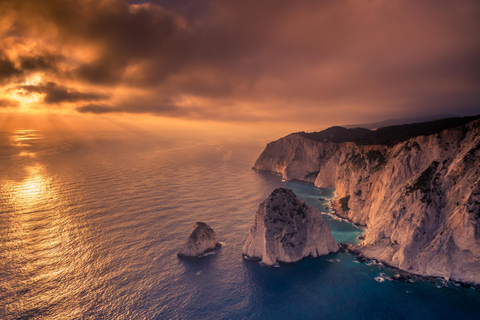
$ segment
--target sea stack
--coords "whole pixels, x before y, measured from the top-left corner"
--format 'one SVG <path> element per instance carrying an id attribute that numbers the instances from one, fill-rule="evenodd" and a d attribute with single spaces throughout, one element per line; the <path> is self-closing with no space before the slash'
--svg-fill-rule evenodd
<path id="1" fill-rule="evenodd" d="M 308 256 L 317 257 L 339 251 L 339 245 L 333 237 L 329 225 L 325 222 L 317 209 L 308 206 L 296 196 L 292 190 L 284 188 L 278 188 L 272 192 L 270 196 L 260 204 L 255 216 L 255 220 L 243 249 L 243 254 L 247 257 L 260 260 L 265 264 L 271 266 L 277 262 L 294 263 Z"/>
<path id="2" fill-rule="evenodd" d="M 197 222 L 192 226 L 192 231 L 186 242 L 179 251 L 177 255 L 180 258 L 192 258 L 204 255 L 204 254 L 212 251 L 220 247 L 221 245 L 216 234 L 214 230 L 205 223 L 201 222 Z"/>

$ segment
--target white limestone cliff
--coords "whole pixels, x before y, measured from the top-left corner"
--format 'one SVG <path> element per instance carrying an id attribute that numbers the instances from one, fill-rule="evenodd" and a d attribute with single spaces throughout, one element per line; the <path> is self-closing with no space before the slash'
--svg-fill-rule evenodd
<path id="1" fill-rule="evenodd" d="M 334 207 L 337 214 L 357 224 L 366 226 L 365 241 L 355 248 L 365 256 L 419 275 L 440 277 L 480 285 L 480 120 L 477 119 L 459 127 L 448 129 L 436 134 L 415 137 L 393 145 L 358 145 L 352 142 L 335 143 L 310 140 L 300 134 L 292 134 L 269 144 L 254 165 L 255 169 L 276 172 L 288 180 L 296 179 L 313 183 L 319 187 L 335 189 Z"/>
<path id="2" fill-rule="evenodd" d="M 289 263 L 295 262 L 307 257 L 317 257 L 338 251 L 340 247 L 331 234 L 330 228 L 317 209 L 308 206 L 302 201 L 297 198 L 293 191 L 284 188 L 280 188 L 273 191 L 265 201 L 261 203 L 255 216 L 255 221 L 243 248 L 243 254 L 250 258 L 260 259 L 265 265 L 274 265 L 277 261 Z"/>
<path id="3" fill-rule="evenodd" d="M 216 234 L 214 230 L 205 223 L 201 222 L 197 222 L 193 225 L 191 233 L 177 255 L 180 258 L 192 258 L 204 255 L 204 254 L 212 251 L 220 247 L 221 245 Z"/>

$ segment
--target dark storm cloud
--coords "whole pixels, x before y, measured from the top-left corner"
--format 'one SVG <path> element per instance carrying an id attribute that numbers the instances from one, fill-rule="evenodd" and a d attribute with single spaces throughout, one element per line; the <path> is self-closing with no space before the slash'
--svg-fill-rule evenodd
<path id="1" fill-rule="evenodd" d="M 184 38 L 189 32 L 184 29 L 186 25 L 181 17 L 157 5 L 146 4 L 139 6 L 130 6 L 127 2 L 120 0 L 91 1 L 55 0 L 42 1 L 28 0 L 16 1 L 0 2 L 0 15 L 16 18 L 8 32 L 20 38 L 27 36 L 48 38 L 57 35 L 55 40 L 58 47 L 82 46 L 95 49 L 95 56 L 78 66 L 72 65 L 69 74 L 87 82 L 98 84 L 114 84 L 122 82 L 132 82 L 136 84 L 145 84 L 143 78 L 150 82 L 162 80 L 169 74 L 179 69 L 182 65 L 183 56 L 187 54 L 188 41 Z M 55 66 L 55 60 L 50 57 L 25 58 L 20 62 L 26 68 L 51 68 Z M 141 79 L 122 79 L 124 72 L 134 63 L 143 63 L 148 65 L 143 72 L 150 73 Z M 5 65 L 3 73 L 10 77 L 18 70 L 9 65 Z"/>
<path id="2" fill-rule="evenodd" d="M 19 57 L 20 63 L 20 68 L 24 71 L 36 71 L 55 70 L 57 69 L 57 65 L 63 58 L 62 56 L 45 53 L 44 55 L 40 55 L 22 56 Z"/>
<path id="3" fill-rule="evenodd" d="M 40 85 L 28 85 L 20 86 L 19 89 L 22 89 L 28 93 L 36 93 L 45 94 L 44 102 L 48 104 L 56 104 L 64 102 L 70 102 L 100 100 L 105 100 L 108 96 L 101 94 L 80 92 L 74 89 L 70 89 L 66 87 L 58 85 L 52 82 L 48 82 L 48 83 Z"/>
<path id="4" fill-rule="evenodd" d="M 17 61 L 9 58 L 0 51 L 0 84 L 10 81 L 17 82 L 22 82 L 27 75 L 33 72 L 40 71 L 53 71 L 57 70 L 57 64 L 63 58 L 59 55 L 53 55 L 49 53 L 25 56 L 19 56 Z"/>
<path id="5" fill-rule="evenodd" d="M 123 88 L 142 89 L 148 97 L 140 104 L 130 103 L 131 96 L 115 106 L 110 102 L 76 107 L 79 112 L 101 113 L 114 112 L 152 113 L 175 117 L 200 118 L 222 120 L 258 118 L 283 119 L 310 122 L 317 117 L 342 113 L 352 117 L 369 117 L 376 113 L 383 117 L 404 116 L 435 112 L 440 107 L 444 113 L 474 112 L 480 100 L 480 4 L 477 0 L 403 1 L 304 0 L 294 1 L 157 0 L 151 2 L 114 0 L 92 1 L 54 0 L 42 1 L 24 0 L 1 3 L 4 14 L 15 17 L 9 32 L 19 36 L 45 38 L 45 43 L 54 42 L 59 49 L 85 51 L 85 57 L 68 64 L 72 57 L 46 59 L 46 55 L 29 55 L 30 59 L 0 60 L 0 81 L 17 77 L 28 70 L 55 72 L 61 60 L 68 70 L 58 76 L 83 84 L 94 84 L 105 90 Z M 62 88 L 50 94 L 43 87 L 46 103 L 70 102 L 102 99 Z M 186 97 L 195 100 L 194 106 L 177 103 Z M 51 78 L 58 83 L 61 79 Z"/>
<path id="6" fill-rule="evenodd" d="M 16 77 L 22 74 L 21 70 L 17 69 L 14 63 L 8 58 L 4 56 L 2 57 L 0 54 L 0 84 L 5 82 L 14 77 Z"/>

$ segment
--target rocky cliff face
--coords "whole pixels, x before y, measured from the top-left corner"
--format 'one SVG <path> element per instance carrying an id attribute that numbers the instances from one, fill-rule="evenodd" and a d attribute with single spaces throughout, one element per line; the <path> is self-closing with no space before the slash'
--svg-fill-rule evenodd
<path id="1" fill-rule="evenodd" d="M 313 183 L 319 187 L 336 189 L 334 207 L 339 215 L 366 227 L 365 242 L 357 248 L 366 256 L 419 275 L 439 276 L 448 279 L 480 284 L 480 120 L 474 120 L 469 123 L 434 134 L 419 136 L 391 145 L 361 145 L 351 142 L 314 141 L 299 134 L 292 134 L 269 144 L 254 165 L 255 169 L 272 171 L 280 174 L 287 180 L 295 179 Z"/>
<path id="2" fill-rule="evenodd" d="M 216 234 L 214 230 L 205 223 L 201 222 L 197 222 L 193 225 L 191 233 L 187 240 L 180 250 L 177 255 L 180 258 L 192 258 L 200 256 L 212 251 L 220 247 L 221 245 Z"/>
<path id="3" fill-rule="evenodd" d="M 290 263 L 298 261 L 309 256 L 316 257 L 339 251 L 339 246 L 331 234 L 330 228 L 317 209 L 308 206 L 302 201 L 289 189 L 280 188 L 273 191 L 271 195 L 260 205 L 255 217 L 255 222 L 251 229 L 247 240 L 243 248 L 243 254 L 251 258 L 260 259 L 265 265 L 274 265 L 277 261 Z"/>

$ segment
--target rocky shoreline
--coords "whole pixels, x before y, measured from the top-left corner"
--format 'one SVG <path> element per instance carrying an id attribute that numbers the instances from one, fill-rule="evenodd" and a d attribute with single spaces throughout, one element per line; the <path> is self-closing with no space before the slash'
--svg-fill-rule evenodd
<path id="1" fill-rule="evenodd" d="M 391 269 L 397 273 L 389 280 L 400 282 L 415 282 L 424 281 L 437 286 L 440 279 L 444 285 L 451 284 L 462 287 L 467 288 L 473 288 L 480 291 L 480 285 L 478 284 L 458 281 L 452 280 L 448 280 L 448 281 L 441 277 L 427 276 L 411 273 L 401 269 L 395 266 L 391 265 L 384 261 L 378 260 L 374 258 L 365 256 L 362 252 L 361 247 L 357 245 L 348 243 L 340 243 L 340 252 L 350 254 L 355 256 L 357 260 L 361 263 L 367 263 L 372 262 L 376 264 L 380 264 Z"/>
<path id="2" fill-rule="evenodd" d="M 417 135 L 413 132 L 401 133 L 409 139 L 387 139 L 388 144 L 370 144 L 374 139 L 353 141 L 335 140 L 335 133 L 341 130 L 343 138 L 348 135 L 343 128 L 334 128 L 326 133 L 312 134 L 298 133 L 289 135 L 269 144 L 254 164 L 254 168 L 281 174 L 284 180 L 297 180 L 313 184 L 318 187 L 336 189 L 332 207 L 336 215 L 357 225 L 366 227 L 365 238 L 361 248 L 364 255 L 413 274 L 437 277 L 472 284 L 480 284 L 480 164 L 480 122 L 479 117 L 452 121 L 460 126 L 450 126 L 444 130 L 427 130 L 427 135 Z M 413 126 L 416 130 L 423 127 L 436 128 L 439 123 L 427 123 Z M 386 128 L 383 133 L 390 133 L 411 128 Z"/>

